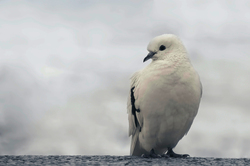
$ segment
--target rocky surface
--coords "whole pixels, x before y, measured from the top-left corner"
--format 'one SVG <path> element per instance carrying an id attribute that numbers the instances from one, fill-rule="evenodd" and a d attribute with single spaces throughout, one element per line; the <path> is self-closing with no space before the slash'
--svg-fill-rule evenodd
<path id="1" fill-rule="evenodd" d="M 250 159 L 246 158 L 233 159 L 231 158 L 202 158 L 192 157 L 180 159 L 178 158 L 161 158 L 153 159 L 137 157 L 125 156 L 68 156 L 38 156 L 40 155 L 35 156 L 31 155 L 25 156 L 16 156 L 6 155 L 4 156 L 0 156 L 0 165 L 57 165 L 171 165 L 199 165 L 228 165 L 226 166 L 233 165 L 250 165 Z"/>

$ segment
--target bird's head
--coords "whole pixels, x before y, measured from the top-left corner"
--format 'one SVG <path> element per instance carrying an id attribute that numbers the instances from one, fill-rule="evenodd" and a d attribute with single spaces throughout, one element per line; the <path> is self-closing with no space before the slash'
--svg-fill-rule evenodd
<path id="1" fill-rule="evenodd" d="M 171 59 L 174 57 L 170 57 L 168 56 L 172 53 L 185 52 L 187 51 L 178 37 L 172 34 L 163 34 L 152 39 L 148 45 L 147 50 L 149 51 L 148 55 L 144 58 L 143 62 L 144 62 L 150 59 L 155 60 L 163 60 L 171 58 Z M 174 54 L 171 55 L 174 56 Z"/>

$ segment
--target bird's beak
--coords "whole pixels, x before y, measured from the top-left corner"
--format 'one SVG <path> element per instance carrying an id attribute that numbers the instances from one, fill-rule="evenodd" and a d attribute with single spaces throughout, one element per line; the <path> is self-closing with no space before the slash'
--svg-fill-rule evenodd
<path id="1" fill-rule="evenodd" d="M 149 52 L 147 56 L 144 58 L 143 62 L 144 62 L 150 59 L 154 56 L 155 52 Z"/>

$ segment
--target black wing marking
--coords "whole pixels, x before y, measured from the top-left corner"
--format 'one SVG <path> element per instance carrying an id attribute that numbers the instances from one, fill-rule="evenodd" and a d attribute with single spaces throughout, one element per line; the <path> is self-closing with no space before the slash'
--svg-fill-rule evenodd
<path id="1" fill-rule="evenodd" d="M 136 112 L 140 112 L 140 110 L 138 109 L 136 109 L 135 104 L 134 92 L 133 91 L 135 87 L 134 87 L 132 88 L 131 89 L 131 101 L 132 109 L 132 113 L 134 116 L 135 126 L 137 127 L 139 124 L 136 114 Z"/>

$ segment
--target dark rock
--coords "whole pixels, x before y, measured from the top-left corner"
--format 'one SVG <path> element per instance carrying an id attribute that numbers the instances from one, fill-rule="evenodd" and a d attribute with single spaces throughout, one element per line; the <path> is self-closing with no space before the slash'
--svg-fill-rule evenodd
<path id="1" fill-rule="evenodd" d="M 201 158 L 197 157 L 179 158 L 145 158 L 130 156 L 79 156 L 81 155 L 75 156 L 36 156 L 32 155 L 22 156 L 5 155 L 0 157 L 0 166 L 7 165 L 45 165 L 167 165 L 171 166 L 182 165 L 182 166 L 186 165 L 190 166 L 191 165 L 228 165 L 226 166 L 233 165 L 247 165 L 250 163 L 250 159 L 246 158 Z"/>

